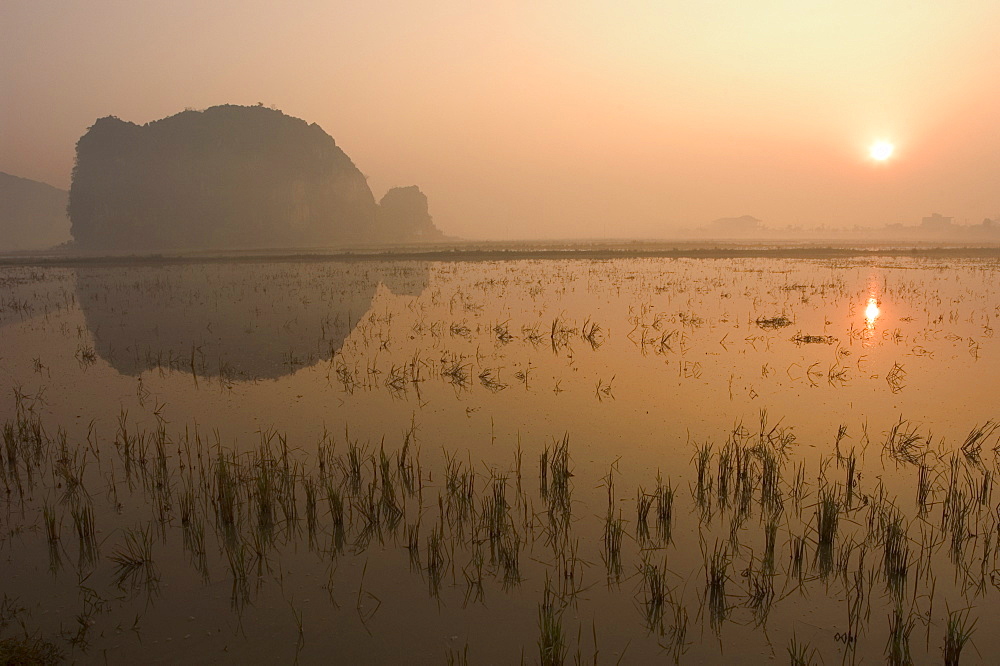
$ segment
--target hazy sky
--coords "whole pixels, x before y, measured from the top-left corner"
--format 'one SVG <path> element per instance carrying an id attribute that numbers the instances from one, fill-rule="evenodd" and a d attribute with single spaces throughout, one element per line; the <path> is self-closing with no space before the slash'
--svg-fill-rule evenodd
<path id="1" fill-rule="evenodd" d="M 934 210 L 972 223 L 1000 213 L 1000 2 L 906 0 L 627 2 L 313 1 L 0 0 L 0 170 L 68 188 L 76 141 L 98 117 L 112 115 L 141 124 L 190 108 L 262 102 L 322 126 L 366 174 L 377 198 L 392 186 L 418 184 L 429 197 L 434 219 L 445 233 L 476 238 L 659 237 L 724 216 L 755 215 L 771 226 L 914 224 Z M 882 165 L 868 158 L 868 146 L 880 137 L 896 143 L 895 155 Z"/>

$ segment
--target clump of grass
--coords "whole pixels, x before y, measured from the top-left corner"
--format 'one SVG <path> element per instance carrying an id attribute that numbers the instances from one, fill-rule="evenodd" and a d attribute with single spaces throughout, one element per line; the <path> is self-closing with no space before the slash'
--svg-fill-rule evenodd
<path id="1" fill-rule="evenodd" d="M 232 582 L 231 593 L 230 597 L 233 608 L 238 611 L 243 608 L 250 599 L 249 570 L 250 565 L 249 556 L 242 540 L 226 541 L 225 551 Z"/>
<path id="2" fill-rule="evenodd" d="M 781 514 L 777 511 L 769 515 L 764 527 L 765 537 L 765 546 L 762 564 L 762 569 L 765 573 L 770 574 L 774 572 L 775 562 L 775 554 L 777 539 L 777 532 L 779 520 Z"/>
<path id="3" fill-rule="evenodd" d="M 465 607 L 469 604 L 470 600 L 474 602 L 480 602 L 484 601 L 485 592 L 483 585 L 483 571 L 485 560 L 481 543 L 475 542 L 473 545 L 473 551 L 470 560 L 463 569 L 463 575 L 466 580 L 466 587 L 464 603 Z"/>
<path id="4" fill-rule="evenodd" d="M 498 542 L 496 550 L 496 558 L 500 568 L 502 585 L 505 590 L 511 590 L 522 581 L 520 573 L 520 560 L 521 538 L 515 530 L 508 530 Z"/>
<path id="5" fill-rule="evenodd" d="M 667 633 L 667 643 L 660 645 L 670 652 L 675 664 L 679 664 L 680 658 L 686 651 L 688 647 L 687 634 L 689 618 L 686 608 L 680 599 L 675 599 L 672 593 L 668 593 L 668 599 L 671 606 L 672 623 Z"/>
<path id="6" fill-rule="evenodd" d="M 460 537 L 464 536 L 466 523 L 475 516 L 475 474 L 470 463 L 466 465 L 453 456 L 446 455 L 446 481 L 445 486 L 447 503 L 446 514 L 453 532 Z"/>
<path id="7" fill-rule="evenodd" d="M 546 502 L 546 512 L 548 519 L 547 542 L 557 549 L 563 546 L 568 538 L 572 513 L 572 485 L 569 481 L 574 474 L 570 471 L 569 434 L 564 434 L 563 438 L 555 444 L 551 451 L 547 445 L 540 457 L 540 494 Z"/>
<path id="8" fill-rule="evenodd" d="M 456 649 L 449 648 L 446 657 L 446 662 L 448 666 L 469 666 L 469 645 L 466 643 L 462 650 L 460 651 Z"/>
<path id="9" fill-rule="evenodd" d="M 773 605 L 775 593 L 772 572 L 768 570 L 766 563 L 762 562 L 758 570 L 750 569 L 742 573 L 746 580 L 747 592 L 746 606 L 754 612 L 756 626 L 765 626 Z"/>
<path id="10" fill-rule="evenodd" d="M 756 452 L 761 464 L 760 486 L 761 490 L 760 501 L 762 509 L 772 512 L 780 510 L 783 504 L 781 485 L 781 453 L 770 446 L 757 446 Z"/>
<path id="11" fill-rule="evenodd" d="M 636 538 L 641 543 L 649 538 L 649 530 L 648 517 L 656 495 L 649 495 L 640 487 L 637 492 L 637 496 L 636 505 L 637 509 Z"/>
<path id="12" fill-rule="evenodd" d="M 624 520 L 619 509 L 617 518 L 615 515 L 615 502 L 614 479 L 615 467 L 613 464 L 611 469 L 604 479 L 608 498 L 608 504 L 603 533 L 604 547 L 603 556 L 606 567 L 609 582 L 618 580 L 622 572 L 621 549 L 624 532 Z"/>
<path id="13" fill-rule="evenodd" d="M 643 583 L 645 616 L 647 629 L 660 635 L 664 634 L 664 616 L 666 611 L 669 592 L 666 582 L 666 571 L 655 564 L 648 562 L 644 562 L 641 569 Z"/>
<path id="14" fill-rule="evenodd" d="M 302 481 L 305 494 L 306 504 L 306 512 L 307 534 L 308 542 L 310 549 L 315 546 L 317 526 L 317 481 L 312 477 L 308 477 Z"/>
<path id="15" fill-rule="evenodd" d="M 981 464 L 981 454 L 983 446 L 990 437 L 1000 428 L 1000 424 L 988 420 L 985 424 L 973 428 L 967 436 L 962 445 L 961 450 L 964 456 L 972 463 L 977 465 Z"/>
<path id="16" fill-rule="evenodd" d="M 343 551 L 346 539 L 345 508 L 345 502 L 339 488 L 335 487 L 332 482 L 328 479 L 326 485 L 326 496 L 328 508 L 332 523 L 331 547 L 334 554 L 337 554 Z"/>
<path id="17" fill-rule="evenodd" d="M 603 344 L 604 340 L 601 326 L 595 322 L 591 321 L 589 316 L 585 321 L 581 329 L 581 336 L 591 347 L 595 352 Z"/>
<path id="18" fill-rule="evenodd" d="M 886 375 L 885 379 L 893 394 L 898 393 L 904 389 L 906 385 L 905 381 L 907 373 L 902 365 L 896 362 L 891 370 Z"/>
<path id="19" fill-rule="evenodd" d="M 791 338 L 792 341 L 799 345 L 806 344 L 832 344 L 838 341 L 836 337 L 828 335 L 807 335 L 800 332 Z"/>
<path id="20" fill-rule="evenodd" d="M 109 558 L 117 566 L 114 575 L 115 581 L 119 588 L 124 589 L 142 584 L 150 591 L 154 588 L 158 579 L 158 575 L 153 561 L 151 533 L 148 526 L 140 530 L 126 530 L 123 544 L 117 548 Z"/>
<path id="21" fill-rule="evenodd" d="M 966 608 L 956 611 L 949 611 L 944 648 L 944 658 L 946 666 L 957 666 L 962 651 L 974 632 L 977 620 L 973 619 L 970 623 L 969 613 L 970 609 Z"/>
<path id="22" fill-rule="evenodd" d="M 393 531 L 405 515 L 396 492 L 396 481 L 389 458 L 381 448 L 380 453 L 380 502 L 382 518 L 388 529 Z"/>
<path id="23" fill-rule="evenodd" d="M 53 572 L 57 571 L 61 564 L 60 543 L 62 520 L 56 518 L 55 508 L 46 502 L 43 508 L 43 517 L 45 525 L 49 556 L 50 568 Z"/>
<path id="24" fill-rule="evenodd" d="M 564 608 L 561 604 L 557 607 L 558 599 L 551 588 L 548 578 L 546 578 L 543 599 L 538 608 L 538 617 L 539 637 L 538 642 L 540 662 L 542 666 L 560 666 L 565 663 L 568 650 L 567 639 L 563 629 L 562 620 Z"/>
<path id="25" fill-rule="evenodd" d="M 805 561 L 806 540 L 801 536 L 794 536 L 791 542 L 790 549 L 790 576 L 802 582 L 805 571 L 804 567 Z"/>
<path id="26" fill-rule="evenodd" d="M 834 564 L 834 547 L 840 516 L 841 505 L 835 491 L 826 486 L 821 489 L 816 512 L 816 527 L 817 537 L 816 558 L 818 562 L 820 575 L 825 577 L 832 572 Z"/>
<path id="27" fill-rule="evenodd" d="M 86 468 L 86 457 L 80 449 L 71 449 L 63 433 L 60 439 L 59 456 L 54 465 L 54 471 L 62 483 L 63 490 L 61 500 L 64 504 L 76 504 L 82 502 L 89 501 L 89 496 L 84 485 L 84 475 Z M 31 466 L 26 468 L 30 472 Z"/>
<path id="28" fill-rule="evenodd" d="M 79 551 L 79 563 L 81 567 L 96 561 L 98 556 L 98 546 L 96 538 L 94 513 L 92 505 L 87 505 L 74 506 L 71 510 L 71 515 L 78 539 Z"/>
<path id="29" fill-rule="evenodd" d="M 554 318 L 551 325 L 550 334 L 550 340 L 553 353 L 558 353 L 560 349 L 569 345 L 570 338 L 579 331 L 570 325 L 559 315 Z"/>
<path id="30" fill-rule="evenodd" d="M 492 492 L 484 497 L 480 514 L 480 527 L 485 533 L 490 546 L 491 562 L 498 565 L 501 572 L 504 587 L 508 589 L 520 582 L 520 558 L 521 538 L 516 529 L 510 513 L 511 507 L 507 499 L 507 475 L 494 473 L 491 484 Z"/>
<path id="31" fill-rule="evenodd" d="M 366 454 L 365 450 L 359 447 L 356 442 L 348 440 L 347 462 L 343 469 L 344 474 L 350 485 L 352 493 L 357 494 L 360 490 L 363 460 Z"/>
<path id="32" fill-rule="evenodd" d="M 235 531 L 238 509 L 238 483 L 235 457 L 220 451 L 215 462 L 215 499 L 216 517 L 218 522 L 226 533 L 230 535 Z"/>
<path id="33" fill-rule="evenodd" d="M 926 440 L 920 435 L 916 426 L 901 418 L 891 428 L 883 445 L 883 449 L 893 459 L 898 462 L 917 465 L 921 462 L 925 450 Z"/>
<path id="34" fill-rule="evenodd" d="M 909 565 L 909 559 L 910 553 L 906 529 L 898 512 L 894 512 L 886 523 L 884 530 L 883 570 L 889 588 L 898 594 L 905 586 Z"/>
<path id="35" fill-rule="evenodd" d="M 60 663 L 64 660 L 64 654 L 58 646 L 37 636 L 26 635 L 21 637 L 12 637 L 0 640 L 0 663 L 15 666 L 53 666 Z"/>
<path id="36" fill-rule="evenodd" d="M 835 492 L 828 487 L 823 487 L 820 492 L 820 497 L 817 512 L 817 541 L 820 547 L 832 548 L 836 535 L 839 522 L 840 505 Z"/>
<path id="37" fill-rule="evenodd" d="M 180 497 L 181 522 L 183 535 L 183 548 L 189 555 L 193 564 L 207 582 L 209 576 L 205 540 L 205 528 L 203 519 L 197 509 L 195 492 L 193 488 L 188 488 Z"/>
<path id="38" fill-rule="evenodd" d="M 789 326 L 793 323 L 789 318 L 784 315 L 769 318 L 763 317 L 758 317 L 755 322 L 757 326 L 764 330 L 775 330 Z"/>
<path id="39" fill-rule="evenodd" d="M 417 523 L 406 525 L 407 546 L 410 568 L 413 571 L 421 569 L 420 555 L 419 550 L 419 531 L 420 525 L 418 521 Z"/>
<path id="40" fill-rule="evenodd" d="M 890 630 L 886 648 L 886 654 L 887 662 L 893 666 L 909 666 L 912 662 L 909 643 L 910 635 L 915 625 L 915 618 L 910 614 L 904 617 L 902 609 L 897 605 L 890 617 L 889 628 Z"/>
<path id="41" fill-rule="evenodd" d="M 807 642 L 799 642 L 794 633 L 786 649 L 789 655 L 791 666 L 808 666 L 815 663 L 816 658 L 818 651 Z"/>
<path id="42" fill-rule="evenodd" d="M 697 498 L 700 506 L 705 503 L 706 496 L 711 487 L 711 475 L 709 471 L 709 464 L 711 457 L 711 451 L 712 447 L 711 443 L 706 443 L 696 446 L 694 460 L 696 464 L 697 476 Z"/>
<path id="43" fill-rule="evenodd" d="M 655 517 L 657 534 L 658 537 L 663 544 L 668 544 L 672 542 L 673 509 L 674 491 L 669 481 L 664 484 L 658 474 L 657 481 L 657 488 L 655 493 L 656 511 Z"/>
<path id="44" fill-rule="evenodd" d="M 550 482 L 549 491 L 561 495 L 566 495 L 569 480 L 573 475 L 570 470 L 569 465 L 569 436 L 567 432 L 560 441 L 556 443 L 551 455 L 549 464 L 550 478 Z"/>
<path id="45" fill-rule="evenodd" d="M 921 461 L 918 472 L 917 496 L 916 500 L 920 516 L 926 515 L 928 508 L 928 501 L 930 494 L 930 467 L 923 461 Z"/>
<path id="46" fill-rule="evenodd" d="M 493 333 L 498 345 L 504 345 L 512 341 L 514 337 L 509 331 L 509 320 L 498 323 L 493 326 Z"/>
<path id="47" fill-rule="evenodd" d="M 858 483 L 856 470 L 857 460 L 853 447 L 850 452 L 844 459 L 847 475 L 845 486 L 846 490 L 845 508 L 849 510 L 852 505 L 855 491 Z"/>
<path id="48" fill-rule="evenodd" d="M 369 544 L 373 537 L 377 536 L 380 542 L 383 540 L 382 523 L 379 501 L 376 495 L 376 485 L 373 483 L 367 486 L 367 491 L 354 498 L 352 505 L 355 512 L 360 518 L 362 522 L 354 545 L 356 549 L 364 549 Z"/>
<path id="49" fill-rule="evenodd" d="M 443 535 L 439 526 L 435 526 L 428 537 L 426 543 L 426 563 L 425 568 L 427 575 L 429 592 L 433 597 L 438 597 L 446 565 L 446 559 L 447 555 Z"/>
<path id="50" fill-rule="evenodd" d="M 617 580 L 622 572 L 621 550 L 624 531 L 624 522 L 620 512 L 617 519 L 610 509 L 606 517 L 604 532 L 604 558 L 609 580 Z"/>
<path id="51" fill-rule="evenodd" d="M 793 507 L 798 515 L 800 516 L 802 499 L 806 496 L 805 469 L 805 465 L 804 461 L 800 461 L 796 468 L 794 477 L 791 484 L 789 495 L 792 500 Z"/>
<path id="52" fill-rule="evenodd" d="M 943 505 L 942 518 L 943 523 L 942 527 L 950 533 L 950 554 L 952 559 L 956 564 L 962 561 L 965 555 L 966 546 L 972 536 L 969 523 L 973 510 L 973 503 L 961 478 L 963 470 L 961 458 L 956 454 L 951 457 L 949 480 Z"/>
<path id="53" fill-rule="evenodd" d="M 730 487 L 730 480 L 734 470 L 735 463 L 734 459 L 737 455 L 735 449 L 737 448 L 734 442 L 730 441 L 720 450 L 717 463 L 717 473 L 716 492 L 719 502 L 723 509 L 727 508 L 729 503 Z"/>
<path id="54" fill-rule="evenodd" d="M 498 375 L 494 373 L 494 370 L 487 368 L 481 371 L 478 376 L 481 384 L 488 390 L 493 393 L 497 393 L 509 387 L 508 385 L 501 380 Z"/>
<path id="55" fill-rule="evenodd" d="M 470 379 L 470 370 L 471 364 L 465 362 L 463 356 L 454 356 L 450 357 L 442 358 L 441 373 L 450 383 L 459 388 L 463 388 L 467 387 Z"/>
<path id="56" fill-rule="evenodd" d="M 716 543 L 712 553 L 707 559 L 705 564 L 706 576 L 706 593 L 710 614 L 710 623 L 717 632 L 726 618 L 729 610 L 726 592 L 726 584 L 729 579 L 729 567 L 732 561 L 726 546 Z"/>

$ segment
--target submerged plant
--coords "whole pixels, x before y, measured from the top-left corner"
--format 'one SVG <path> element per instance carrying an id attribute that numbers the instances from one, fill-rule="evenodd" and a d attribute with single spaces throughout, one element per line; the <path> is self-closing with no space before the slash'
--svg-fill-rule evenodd
<path id="1" fill-rule="evenodd" d="M 808 642 L 800 642 L 794 633 L 786 649 L 789 656 L 791 666 L 810 666 L 815 663 L 818 652 L 816 648 L 811 646 Z"/>
<path id="2" fill-rule="evenodd" d="M 109 558 L 117 567 L 114 575 L 116 584 L 122 589 L 143 585 L 150 593 L 154 591 L 158 582 L 158 573 L 153 561 L 152 550 L 152 540 L 149 525 L 139 530 L 131 529 L 125 531 L 123 544 L 117 548 Z"/>
<path id="3" fill-rule="evenodd" d="M 542 601 L 538 607 L 538 625 L 539 635 L 538 644 L 540 665 L 545 666 L 563 666 L 568 652 L 568 646 L 562 623 L 564 607 L 556 604 L 559 600 L 551 589 L 548 578 L 546 578 Z"/>
<path id="4" fill-rule="evenodd" d="M 945 666 L 955 666 L 959 664 L 960 656 L 966 644 L 970 639 L 975 630 L 976 619 L 969 620 L 969 608 L 953 611 L 949 611 L 946 631 L 945 644 L 943 649 Z"/>

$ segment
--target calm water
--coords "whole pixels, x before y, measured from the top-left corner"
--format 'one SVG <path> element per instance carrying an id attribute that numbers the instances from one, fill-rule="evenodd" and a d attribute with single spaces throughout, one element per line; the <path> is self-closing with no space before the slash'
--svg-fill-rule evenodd
<path id="1" fill-rule="evenodd" d="M 550 657 L 606 662 L 786 661 L 791 649 L 825 662 L 942 661 L 949 626 L 976 625 L 962 663 L 989 662 L 997 652 L 998 550 L 995 437 L 1000 364 L 992 325 L 1000 313 L 995 260 L 877 259 L 854 261 L 754 259 L 622 259 L 609 261 L 213 263 L 142 267 L 0 268 L 0 420 L 4 421 L 3 587 L 6 636 L 19 620 L 82 661 L 309 661 L 447 663 L 534 663 Z"/>

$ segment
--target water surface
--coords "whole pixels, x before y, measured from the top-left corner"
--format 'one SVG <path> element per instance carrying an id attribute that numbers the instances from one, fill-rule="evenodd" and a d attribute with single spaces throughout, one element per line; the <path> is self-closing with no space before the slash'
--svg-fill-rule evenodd
<path id="1" fill-rule="evenodd" d="M 832 660 L 879 661 L 908 650 L 917 661 L 940 660 L 950 619 L 979 620 L 965 660 L 981 659 L 997 650 L 991 624 L 997 602 L 997 508 L 993 490 L 998 361 L 992 323 L 1000 314 L 995 259 L 812 258 L 439 261 L 212 262 L 165 265 L 0 268 L 0 417 L 5 422 L 4 593 L 16 615 L 78 659 L 193 661 L 414 661 L 529 662 L 560 655 L 604 662 L 678 659 L 696 663 L 738 656 L 748 663 L 787 659 L 789 648 Z"/>

